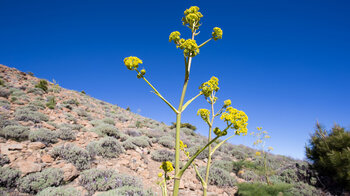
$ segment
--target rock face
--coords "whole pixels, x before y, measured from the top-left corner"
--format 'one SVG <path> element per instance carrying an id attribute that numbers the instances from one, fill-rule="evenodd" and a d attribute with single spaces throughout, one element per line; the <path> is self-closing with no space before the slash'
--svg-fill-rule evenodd
<path id="1" fill-rule="evenodd" d="M 73 164 L 69 163 L 67 164 L 62 162 L 62 163 L 52 166 L 55 168 L 59 168 L 63 170 L 64 174 L 64 181 L 70 181 L 79 175 L 79 172 Z"/>
<path id="2" fill-rule="evenodd" d="M 22 173 L 22 176 L 24 176 L 30 173 L 38 172 L 42 170 L 42 166 L 39 164 L 31 162 L 33 161 L 25 160 L 19 160 L 21 161 L 16 161 L 12 166 L 15 168 L 19 169 Z"/>

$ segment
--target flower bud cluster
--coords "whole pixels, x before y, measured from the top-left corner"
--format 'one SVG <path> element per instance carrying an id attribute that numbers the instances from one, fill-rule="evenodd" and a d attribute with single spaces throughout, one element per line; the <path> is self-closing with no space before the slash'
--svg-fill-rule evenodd
<path id="1" fill-rule="evenodd" d="M 190 39 L 184 40 L 185 39 L 180 39 L 179 44 L 179 46 L 178 47 L 183 50 L 184 50 L 183 52 L 186 57 L 193 57 L 199 54 L 199 48 L 195 40 Z"/>
<path id="2" fill-rule="evenodd" d="M 197 115 L 200 115 L 202 119 L 206 122 L 210 121 L 209 120 L 210 111 L 206 109 L 200 109 L 197 111 Z"/>
<path id="3" fill-rule="evenodd" d="M 191 6 L 190 8 L 185 10 L 184 13 L 185 16 L 182 19 L 183 25 L 186 26 L 186 25 L 192 30 L 197 30 L 199 28 L 200 24 L 199 25 L 200 19 L 204 16 L 199 11 L 199 7 L 195 6 Z"/>
<path id="4" fill-rule="evenodd" d="M 222 120 L 223 120 L 228 123 L 232 123 L 234 129 L 236 129 L 235 133 L 238 135 L 242 134 L 245 135 L 247 134 L 247 128 L 248 122 L 247 124 L 248 119 L 247 115 L 242 111 L 240 111 L 230 106 L 226 108 L 225 112 L 223 112 L 220 118 Z"/>
<path id="5" fill-rule="evenodd" d="M 147 70 L 143 69 L 137 74 L 137 78 L 139 79 L 143 77 L 145 75 L 146 71 Z"/>
<path id="6" fill-rule="evenodd" d="M 216 42 L 218 39 L 222 39 L 223 31 L 220 29 L 222 28 L 216 27 L 214 29 L 213 27 L 212 37 Z"/>
<path id="7" fill-rule="evenodd" d="M 175 45 L 176 43 L 177 45 L 180 40 L 180 34 L 181 36 L 180 32 L 176 31 L 175 31 L 171 33 L 169 37 L 169 42 L 174 41 Z"/>
<path id="8" fill-rule="evenodd" d="M 231 105 L 231 100 L 229 99 L 224 101 L 224 106 L 225 108 Z"/>
<path id="9" fill-rule="evenodd" d="M 172 163 L 170 161 L 169 161 L 162 162 L 162 165 L 160 167 L 161 170 L 162 168 L 165 173 L 170 172 L 174 170 Z"/>
<path id="10" fill-rule="evenodd" d="M 217 126 L 215 129 L 214 127 L 213 133 L 214 131 L 215 135 L 219 136 L 223 136 L 227 135 L 227 131 L 225 130 L 221 131 Z"/>
<path id="11" fill-rule="evenodd" d="M 127 57 L 124 59 L 124 63 L 126 67 L 130 70 L 136 70 L 138 68 L 139 64 L 142 64 L 143 63 L 142 60 L 137 57 L 129 56 L 131 57 Z"/>
<path id="12" fill-rule="evenodd" d="M 214 75 L 210 80 L 202 84 L 199 88 L 204 96 L 207 98 L 207 97 L 211 96 L 212 92 L 217 92 L 219 90 L 218 83 L 218 77 L 217 79 Z"/>

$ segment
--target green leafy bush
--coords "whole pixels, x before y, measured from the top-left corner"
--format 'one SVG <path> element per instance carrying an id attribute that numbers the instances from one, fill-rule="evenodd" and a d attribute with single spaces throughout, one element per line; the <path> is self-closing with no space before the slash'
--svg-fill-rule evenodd
<path id="1" fill-rule="evenodd" d="M 55 97 L 51 96 L 49 97 L 48 97 L 46 105 L 49 109 L 54 109 L 56 105 Z"/>
<path id="2" fill-rule="evenodd" d="M 59 169 L 55 168 L 49 168 L 39 172 L 29 174 L 19 180 L 19 184 L 18 188 L 20 192 L 30 193 L 31 194 L 35 194 L 40 191 L 48 187 L 57 186 L 61 185 L 63 181 L 63 171 Z"/>
<path id="3" fill-rule="evenodd" d="M 46 92 L 48 91 L 48 82 L 45 80 L 40 80 L 35 86 L 35 88 L 37 88 L 41 89 Z"/>
<path id="4" fill-rule="evenodd" d="M 144 136 L 141 136 L 137 137 L 131 137 L 126 141 L 129 141 L 136 145 L 136 146 L 146 148 L 144 147 L 149 147 L 150 145 L 150 141 L 149 143 L 148 137 Z"/>
<path id="5" fill-rule="evenodd" d="M 350 192 L 350 132 L 345 130 L 345 129 L 336 125 L 328 132 L 323 129 L 321 125 L 317 123 L 315 133 L 312 135 L 308 146 L 306 146 L 306 155 L 309 160 L 313 162 L 312 166 L 321 176 L 325 176 L 331 178 L 325 182 L 329 187 L 335 187 L 339 186 L 344 188 Z"/>
<path id="6" fill-rule="evenodd" d="M 98 194 L 97 196 L 154 196 L 154 193 L 150 190 L 145 190 L 142 188 L 130 186 L 124 186 L 119 188 L 107 191 L 108 192 Z"/>
<path id="7" fill-rule="evenodd" d="M 56 146 L 51 152 L 51 154 L 54 158 L 59 157 L 73 164 L 80 170 L 82 170 L 90 168 L 90 160 L 91 160 L 89 152 L 86 150 L 78 147 L 72 144 L 65 144 L 67 145 Z"/>
<path id="8" fill-rule="evenodd" d="M 31 121 L 35 123 L 39 123 L 42 121 L 48 121 L 48 117 L 45 115 L 37 111 L 38 109 L 38 108 L 32 105 L 27 105 L 29 106 L 20 107 L 16 109 L 15 114 L 15 120 L 22 121 Z"/>
<path id="9" fill-rule="evenodd" d="M 241 183 L 239 184 L 238 185 L 238 189 L 237 196 L 275 196 L 279 195 L 288 196 L 292 196 L 292 194 L 289 194 L 288 191 L 291 187 L 291 185 L 285 184 L 277 184 L 271 185 L 256 183 Z"/>
<path id="10" fill-rule="evenodd" d="M 117 157 L 124 152 L 124 149 L 117 139 L 110 137 L 105 137 L 96 142 L 91 142 L 87 147 L 87 149 L 91 157 L 96 156 L 94 155 L 99 155 L 105 158 L 113 158 Z"/>
<path id="11" fill-rule="evenodd" d="M 81 173 L 79 181 L 80 185 L 82 186 L 89 191 L 90 194 L 95 192 L 98 191 L 105 191 L 125 186 L 142 187 L 142 183 L 136 178 L 131 176 L 120 174 L 113 170 L 105 170 L 91 169 L 85 171 Z"/>
<path id="12" fill-rule="evenodd" d="M 0 80 L 0 86 L 5 86 L 5 82 L 1 79 Z"/>
<path id="13" fill-rule="evenodd" d="M 8 126 L 4 127 L 6 128 L 0 129 L 0 136 L 5 138 L 8 139 L 13 139 L 18 141 L 22 141 L 28 139 L 29 134 L 30 132 L 28 127 L 25 127 L 21 125 L 12 125 Z"/>
<path id="14" fill-rule="evenodd" d="M 208 183 L 212 185 L 215 185 L 219 187 L 231 187 L 235 185 L 236 183 L 236 179 L 230 175 L 230 173 L 223 169 L 216 167 L 211 167 L 209 173 L 209 179 Z M 205 167 L 201 167 L 199 171 L 202 177 L 205 176 L 206 170 L 206 168 Z M 198 179 L 198 176 L 197 177 Z"/>
<path id="15" fill-rule="evenodd" d="M 11 188 L 16 186 L 17 181 L 19 178 L 21 174 L 21 172 L 17 170 L 9 168 L 10 167 L 0 167 L 0 187 L 2 187 Z"/>
<path id="16" fill-rule="evenodd" d="M 167 161 L 174 162 L 175 158 L 175 153 L 164 149 L 160 150 L 156 150 L 151 153 L 151 158 L 156 161 L 161 162 Z"/>
<path id="17" fill-rule="evenodd" d="M 80 196 L 81 194 L 78 190 L 72 187 L 50 187 L 46 188 L 37 194 L 37 196 Z"/>
<path id="18" fill-rule="evenodd" d="M 37 130 L 29 132 L 29 137 L 30 141 L 35 142 L 41 142 L 45 144 L 54 143 L 58 142 L 57 138 L 58 138 L 57 132 L 53 131 L 43 128 L 42 128 Z"/>

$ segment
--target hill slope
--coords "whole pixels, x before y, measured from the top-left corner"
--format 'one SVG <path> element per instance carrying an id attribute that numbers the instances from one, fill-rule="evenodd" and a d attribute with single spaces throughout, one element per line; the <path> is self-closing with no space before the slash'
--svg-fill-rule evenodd
<path id="1" fill-rule="evenodd" d="M 93 98 L 83 93 L 65 89 L 49 82 L 47 86 L 37 78 L 31 75 L 0 64 L 0 167 L 0 193 L 5 194 L 15 195 L 19 192 L 24 195 L 49 195 L 59 191 L 68 193 L 68 195 L 98 195 L 102 192 L 114 189 L 110 195 L 116 195 L 131 191 L 136 192 L 140 195 L 152 195 L 147 189 L 151 189 L 155 195 L 160 195 L 160 189 L 156 183 L 159 179 L 157 175 L 161 171 L 159 167 L 162 161 L 174 159 L 174 130 L 162 123 L 141 116 L 114 105 Z M 253 149 L 240 145 L 225 144 L 218 151 L 214 157 L 211 184 L 209 188 L 210 195 L 233 195 L 237 190 L 237 183 L 263 181 L 261 167 Z M 312 195 L 321 193 L 309 184 L 315 180 L 308 169 L 307 164 L 290 158 L 278 155 L 270 155 L 268 162 L 273 171 L 272 181 L 289 183 L 293 185 L 293 195 Z M 202 195 L 200 182 L 196 179 L 194 170 L 190 168 L 183 177 L 181 187 L 181 195 Z M 206 138 L 197 134 L 191 129 L 183 128 L 181 138 L 188 147 L 189 153 L 194 153 L 198 147 L 207 142 Z M 200 169 L 205 166 L 206 154 L 202 153 L 196 163 Z M 182 162 L 187 159 L 183 155 Z M 62 188 L 46 188 L 48 187 L 64 187 Z M 171 190 L 171 181 L 169 186 Z"/>

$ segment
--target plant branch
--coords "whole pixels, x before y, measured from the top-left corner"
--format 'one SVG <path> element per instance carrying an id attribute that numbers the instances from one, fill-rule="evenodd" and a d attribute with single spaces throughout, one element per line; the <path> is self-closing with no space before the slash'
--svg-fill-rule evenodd
<path id="1" fill-rule="evenodd" d="M 191 99 L 189 100 L 184 104 L 181 112 L 183 112 L 189 104 L 201 95 L 202 94 L 200 91 L 200 93 Z"/>
<path id="2" fill-rule="evenodd" d="M 201 45 L 198 46 L 198 48 L 200 48 L 206 44 L 213 39 L 211 38 L 209 39 L 201 44 Z"/>

